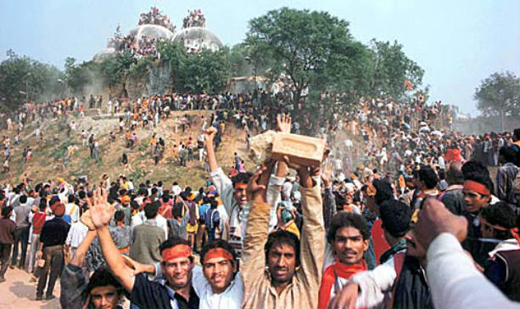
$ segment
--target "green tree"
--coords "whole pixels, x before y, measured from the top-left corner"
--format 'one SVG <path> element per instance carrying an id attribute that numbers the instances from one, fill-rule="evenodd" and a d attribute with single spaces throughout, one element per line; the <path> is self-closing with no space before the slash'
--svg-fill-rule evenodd
<path id="1" fill-rule="evenodd" d="M 53 66 L 37 61 L 25 56 L 18 56 L 14 51 L 10 50 L 6 53 L 8 58 L 0 63 L 0 109 L 5 112 L 15 110 L 19 108 L 28 101 L 40 101 L 49 100 L 59 95 L 63 94 L 64 89 L 63 84 L 58 81 L 63 79 L 65 74 Z"/>
<path id="2" fill-rule="evenodd" d="M 370 43 L 370 47 L 373 53 L 373 73 L 370 79 L 370 91 L 373 96 L 378 96 L 382 94 L 388 94 L 397 99 L 402 98 L 407 90 L 405 84 L 405 80 L 408 80 L 416 90 L 422 85 L 422 79 L 425 71 L 415 62 L 406 56 L 403 50 L 403 46 L 396 41 L 392 44 L 389 42 L 381 42 L 374 39 Z"/>
<path id="3" fill-rule="evenodd" d="M 482 81 L 480 85 L 476 90 L 474 95 L 474 99 L 477 100 L 477 108 L 486 116 L 520 116 L 520 79 L 511 72 L 499 73 L 497 72 Z"/>
<path id="4" fill-rule="evenodd" d="M 166 42 L 159 45 L 159 50 L 161 57 L 169 66 L 172 73 L 173 83 L 174 87 L 177 92 L 182 92 L 199 93 L 203 92 L 208 93 L 214 93 L 222 91 L 225 89 L 227 79 L 231 76 L 231 64 L 229 58 L 230 49 L 224 48 L 215 52 L 210 50 L 204 49 L 199 53 L 187 54 L 184 49 L 182 43 Z"/>
<path id="5" fill-rule="evenodd" d="M 361 68 L 366 64 L 358 62 L 368 61 L 363 45 L 355 42 L 348 29 L 349 23 L 333 16 L 326 12 L 282 8 L 270 11 L 265 15 L 252 19 L 249 23 L 249 31 L 246 38 L 246 43 L 252 50 L 254 54 L 272 61 L 271 72 L 275 77 L 284 71 L 295 86 L 296 92 L 295 104 L 297 104 L 303 90 L 308 87 L 323 88 L 340 79 L 351 78 L 359 78 L 350 85 L 344 83 L 340 88 L 353 88 L 363 74 Z"/>

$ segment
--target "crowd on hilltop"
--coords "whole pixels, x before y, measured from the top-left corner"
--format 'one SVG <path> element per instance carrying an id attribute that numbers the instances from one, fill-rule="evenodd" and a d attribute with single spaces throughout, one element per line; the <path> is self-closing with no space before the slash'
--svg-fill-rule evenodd
<path id="1" fill-rule="evenodd" d="M 198 157 L 208 174 L 202 188 L 177 182 L 168 183 L 152 177 L 138 184 L 125 175 L 105 175 L 99 180 L 61 178 L 35 182 L 24 175 L 20 184 L 5 183 L 0 191 L 0 235 L 1 257 L 0 280 L 9 275 L 8 266 L 25 269 L 37 279 L 36 300 L 54 298 L 54 285 L 61 274 L 60 302 L 64 308 L 102 308 L 102 300 L 115 308 L 126 295 L 134 308 L 364 308 L 382 306 L 397 308 L 497 307 L 516 308 L 520 299 L 520 237 L 518 233 L 520 213 L 520 131 L 465 136 L 451 131 L 451 111 L 438 102 L 428 106 L 419 98 L 406 103 L 387 98 L 360 98 L 348 105 L 341 104 L 347 96 L 323 92 L 320 107 L 312 114 L 300 114 L 303 106 L 294 109 L 290 90 L 272 96 L 265 92 L 206 95 L 172 94 L 144 96 L 133 99 L 69 98 L 43 104 L 32 104 L 12 118 L 4 119 L 9 134 L 15 134 L 33 119 L 57 118 L 66 122 L 71 134 L 79 134 L 94 160 L 101 142 L 91 133 L 75 130 L 86 108 L 99 108 L 120 118 L 117 127 L 110 132 L 108 143 L 123 141 L 128 148 L 135 147 L 137 129 L 150 130 L 149 149 L 156 165 L 170 146 L 175 153 L 175 163 L 182 166 Z M 321 166 L 298 165 L 289 158 L 266 162 L 254 173 L 247 171 L 241 153 L 230 154 L 220 163 L 216 155 L 228 126 L 242 130 L 246 149 L 251 137 L 271 129 L 280 132 L 312 135 L 328 141 Z M 212 110 L 211 116 L 195 118 L 184 115 L 175 120 L 173 130 L 182 132 L 183 141 L 176 145 L 152 131 L 175 110 Z M 21 149 L 25 141 L 15 137 L 16 147 L 8 136 L 4 137 L 5 161 L 11 160 L 13 148 Z M 493 181 L 491 167 L 497 171 Z"/>
<path id="2" fill-rule="evenodd" d="M 158 57 L 157 47 L 157 43 L 165 40 L 161 38 L 159 39 L 143 35 L 137 41 L 135 35 L 128 35 L 124 37 L 114 37 L 109 44 L 109 47 L 113 47 L 118 53 L 122 54 L 129 53 L 134 60 L 136 62 L 144 57 L 151 56 Z"/>
<path id="3" fill-rule="evenodd" d="M 205 28 L 206 26 L 206 20 L 200 9 L 196 9 L 198 10 L 189 11 L 188 9 L 188 16 L 186 16 L 183 20 L 183 27 L 181 28 L 200 27 Z"/>
<path id="4" fill-rule="evenodd" d="M 175 25 L 169 20 L 166 14 L 162 14 L 157 7 L 153 6 L 148 13 L 141 13 L 139 19 L 138 25 L 142 25 L 151 24 L 163 26 L 169 30 L 174 33 L 176 29 Z"/>

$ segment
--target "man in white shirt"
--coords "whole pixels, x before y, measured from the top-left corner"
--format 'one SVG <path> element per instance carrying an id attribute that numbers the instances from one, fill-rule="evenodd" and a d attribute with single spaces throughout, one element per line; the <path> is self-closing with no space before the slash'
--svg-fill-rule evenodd
<path id="1" fill-rule="evenodd" d="M 200 299 L 199 309 L 241 309 L 244 292 L 243 284 L 241 276 L 237 271 L 238 262 L 236 258 L 236 254 L 232 247 L 224 240 L 216 240 L 205 246 L 202 250 L 200 255 L 201 259 L 202 268 L 196 266 L 193 270 L 192 285 Z"/>

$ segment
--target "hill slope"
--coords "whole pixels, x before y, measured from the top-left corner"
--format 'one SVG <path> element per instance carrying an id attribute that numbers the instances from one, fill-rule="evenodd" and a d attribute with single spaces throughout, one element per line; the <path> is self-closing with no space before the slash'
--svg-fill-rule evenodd
<path id="1" fill-rule="evenodd" d="M 211 111 L 181 111 L 173 112 L 168 119 L 162 119 L 158 126 L 152 130 L 140 127 L 136 130 L 138 138 L 133 150 L 126 148 L 124 133 L 118 133 L 118 116 L 103 115 L 90 111 L 85 118 L 69 117 L 66 121 L 70 124 L 73 120 L 79 127 L 68 136 L 66 123 L 64 119 L 45 120 L 42 125 L 44 138 L 41 143 L 34 133 L 37 123 L 29 124 L 20 135 L 23 141 L 18 145 L 13 145 L 15 133 L 3 130 L 0 134 L 10 137 L 13 148 L 11 154 L 10 173 L 0 173 L 0 182 L 15 184 L 20 182 L 24 174 L 33 180 L 33 185 L 41 181 L 52 180 L 62 177 L 71 183 L 80 176 L 87 175 L 90 183 L 99 183 L 102 175 L 107 173 L 113 181 L 121 174 L 133 179 L 135 186 L 148 179 L 155 183 L 162 179 L 166 187 L 170 187 L 173 181 L 196 188 L 203 186 L 209 173 L 204 170 L 204 163 L 198 161 L 198 156 L 195 152 L 195 160 L 187 163 L 187 167 L 182 167 L 173 160 L 173 145 L 187 141 L 190 135 L 195 143 L 201 133 L 201 117 L 210 118 Z M 243 159 L 245 155 L 244 131 L 236 129 L 233 125 L 227 125 L 223 140 L 217 154 L 218 162 L 227 172 L 233 162 L 233 153 L 238 152 Z M 149 142 L 153 132 L 164 139 L 166 147 L 163 159 L 156 166 L 151 155 Z M 98 160 L 91 159 L 88 147 L 82 145 L 80 132 L 84 129 L 89 133 L 94 133 L 100 147 Z M 180 124 L 176 134 L 174 130 L 176 119 L 180 119 L 184 115 L 191 119 L 192 126 L 183 133 Z M 70 144 L 76 145 L 77 149 L 66 166 L 62 163 Z M 27 164 L 23 162 L 22 155 L 24 147 L 32 147 L 33 155 Z M 123 151 L 128 154 L 129 164 L 123 166 L 120 162 Z M 111 129 L 116 133 L 116 141 L 112 143 L 108 140 Z"/>

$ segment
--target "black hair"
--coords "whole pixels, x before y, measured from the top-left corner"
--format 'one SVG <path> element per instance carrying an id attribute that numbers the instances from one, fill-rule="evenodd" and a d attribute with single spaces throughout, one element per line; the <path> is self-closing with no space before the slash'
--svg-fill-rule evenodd
<path id="1" fill-rule="evenodd" d="M 112 274 L 106 266 L 101 266 L 91 276 L 86 289 L 86 294 L 90 294 L 93 289 L 97 287 L 112 286 L 116 288 L 120 297 L 123 292 L 122 286 L 116 278 Z"/>
<path id="2" fill-rule="evenodd" d="M 489 172 L 486 166 L 485 166 L 480 162 L 472 160 L 471 160 L 467 162 L 462 166 L 461 170 L 464 176 L 466 179 L 466 175 L 470 173 L 475 173 L 475 172 L 488 175 L 489 177 Z"/>
<path id="3" fill-rule="evenodd" d="M 145 216 L 148 219 L 152 219 L 157 216 L 158 210 L 160 206 L 160 204 L 156 202 L 151 202 L 153 203 L 147 203 L 144 208 Z"/>
<path id="4" fill-rule="evenodd" d="M 499 155 L 503 156 L 505 161 L 508 162 L 514 162 L 516 158 L 516 152 L 512 147 L 504 146 L 499 149 Z"/>
<path id="5" fill-rule="evenodd" d="M 27 201 L 27 196 L 25 195 L 21 195 L 19 198 L 20 205 L 21 204 L 25 204 Z"/>
<path id="6" fill-rule="evenodd" d="M 516 128 L 515 130 L 514 128 L 513 135 L 516 141 L 520 140 L 520 128 Z"/>
<path id="7" fill-rule="evenodd" d="M 438 183 L 438 179 L 437 175 L 431 166 L 422 166 L 419 171 L 418 174 L 420 181 L 422 181 L 425 185 L 427 189 L 432 189 L 436 187 Z"/>
<path id="8" fill-rule="evenodd" d="M 517 227 L 519 223 L 515 212 L 506 202 L 500 201 L 500 202 L 487 206 L 482 209 L 481 216 L 488 222 L 492 225 L 500 226 L 508 230 L 504 231 L 499 230 L 495 229 L 495 237 L 501 240 L 505 240 L 511 238 L 511 234 L 509 230 L 510 229 Z"/>
<path id="9" fill-rule="evenodd" d="M 233 258 L 233 262 L 235 262 L 237 258 L 236 252 L 235 251 L 227 241 L 220 239 L 215 239 L 217 240 L 214 240 L 210 243 L 206 244 L 202 249 L 200 253 L 200 257 L 201 265 L 204 260 L 204 258 L 208 251 L 212 249 L 221 248 L 227 251 L 231 254 Z"/>
<path id="10" fill-rule="evenodd" d="M 74 195 L 73 194 L 69 194 L 68 197 L 68 203 L 74 203 L 75 199 Z"/>
<path id="11" fill-rule="evenodd" d="M 327 234 L 327 240 L 332 244 L 335 240 L 336 232 L 340 229 L 344 227 L 353 227 L 359 230 L 362 236 L 363 240 L 368 240 L 370 237 L 370 230 L 368 226 L 367 222 L 364 217 L 358 214 L 345 211 L 340 211 L 334 215 L 331 221 L 329 230 Z"/>
<path id="12" fill-rule="evenodd" d="M 267 263 L 270 250 L 273 246 L 281 244 L 285 244 L 290 246 L 294 248 L 296 260 L 296 266 L 300 266 L 300 241 L 296 235 L 288 231 L 283 230 L 279 230 L 269 234 L 268 239 L 264 246 L 265 258 L 266 263 Z"/>
<path id="13" fill-rule="evenodd" d="M 517 217 L 515 212 L 505 201 L 501 201 L 483 208 L 481 214 L 483 218 L 491 224 L 500 226 L 507 229 L 511 229 L 517 227 Z"/>
<path id="14" fill-rule="evenodd" d="M 124 211 L 122 210 L 117 210 L 114 214 L 114 220 L 117 222 L 122 222 L 124 220 L 125 216 Z"/>
<path id="15" fill-rule="evenodd" d="M 488 174 L 480 173 L 482 172 L 476 172 L 476 171 L 464 175 L 465 180 L 471 180 L 479 183 L 483 185 L 488 189 L 491 194 L 494 194 L 494 186 L 492 181 Z"/>
<path id="16" fill-rule="evenodd" d="M 375 203 L 378 205 L 387 200 L 392 199 L 394 198 L 392 186 L 388 182 L 378 179 L 374 179 L 372 183 L 376 190 L 375 199 Z"/>
<path id="17" fill-rule="evenodd" d="M 80 199 L 84 199 L 86 196 L 86 192 L 82 190 L 78 192 L 78 195 Z"/>
<path id="18" fill-rule="evenodd" d="M 153 195 L 158 193 L 158 189 L 156 188 L 152 188 L 151 191 L 152 196 Z"/>
<path id="19" fill-rule="evenodd" d="M 138 203 L 136 202 L 138 201 L 132 200 L 130 203 L 131 208 L 134 210 L 138 210 L 140 207 Z"/>
<path id="20" fill-rule="evenodd" d="M 246 184 L 248 183 L 250 178 L 252 175 L 252 173 L 251 172 L 248 172 L 244 173 L 239 173 L 233 177 L 231 178 L 233 186 L 234 187 L 238 184 Z"/>
<path id="21" fill-rule="evenodd" d="M 9 206 L 2 208 L 2 213 L 1 213 L 3 218 L 8 218 L 10 214 L 13 210 L 13 207 Z"/>
<path id="22" fill-rule="evenodd" d="M 404 236 L 408 231 L 410 227 L 411 218 L 413 213 L 410 207 L 403 203 L 397 200 L 390 200 L 385 202 L 380 205 L 380 215 L 384 228 L 388 233 L 394 237 L 398 238 Z"/>

